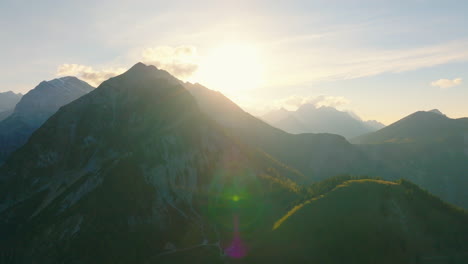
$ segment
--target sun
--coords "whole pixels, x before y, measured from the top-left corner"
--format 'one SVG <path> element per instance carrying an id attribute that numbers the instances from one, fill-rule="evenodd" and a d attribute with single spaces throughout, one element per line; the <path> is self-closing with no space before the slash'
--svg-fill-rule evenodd
<path id="1" fill-rule="evenodd" d="M 263 78 L 264 68 L 260 58 L 260 51 L 254 45 L 242 44 L 228 44 L 216 48 L 203 59 L 200 63 L 196 78 L 196 80 L 211 89 L 218 90 L 224 93 L 231 94 L 238 94 L 244 91 L 261 87 L 263 84 Z"/>

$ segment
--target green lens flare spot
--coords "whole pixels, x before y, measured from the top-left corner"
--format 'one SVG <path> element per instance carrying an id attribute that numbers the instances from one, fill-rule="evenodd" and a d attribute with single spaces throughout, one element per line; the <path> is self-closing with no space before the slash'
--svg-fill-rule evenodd
<path id="1" fill-rule="evenodd" d="M 232 195 L 232 201 L 236 202 L 240 200 L 240 197 L 238 195 L 234 195 L 233 197 Z"/>

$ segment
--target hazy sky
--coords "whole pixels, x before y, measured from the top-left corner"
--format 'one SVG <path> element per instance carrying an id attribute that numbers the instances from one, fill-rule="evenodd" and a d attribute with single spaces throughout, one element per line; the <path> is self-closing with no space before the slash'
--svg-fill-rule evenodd
<path id="1" fill-rule="evenodd" d="M 364 119 L 376 119 L 388 124 L 416 111 L 437 108 L 451 117 L 468 116 L 468 1 L 382 0 L 355 1 L 351 0 L 295 1 L 166 1 L 150 0 L 146 1 L 124 0 L 102 1 L 0 0 L 0 91 L 11 90 L 24 93 L 42 81 L 65 75 L 74 75 L 95 85 L 108 78 L 125 70 L 138 61 L 150 63 L 167 70 L 183 80 L 195 81 L 222 92 L 249 111 L 257 115 L 281 106 L 293 109 L 302 103 L 321 100 L 321 105 L 331 105 L 354 111 Z"/>

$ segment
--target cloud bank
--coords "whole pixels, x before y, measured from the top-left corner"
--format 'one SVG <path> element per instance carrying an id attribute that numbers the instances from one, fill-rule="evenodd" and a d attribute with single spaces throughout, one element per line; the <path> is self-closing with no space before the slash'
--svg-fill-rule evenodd
<path id="1" fill-rule="evenodd" d="M 279 100 L 275 101 L 273 108 L 284 108 L 288 110 L 295 110 L 301 106 L 305 104 L 312 104 L 316 107 L 320 107 L 325 106 L 339 108 L 346 105 L 350 103 L 350 101 L 344 97 L 340 96 L 327 96 L 323 95 L 317 96 L 305 96 L 293 95 L 286 98 Z"/>
<path id="2" fill-rule="evenodd" d="M 142 62 L 148 64 L 156 66 L 158 68 L 163 69 L 167 71 L 177 77 L 183 79 L 190 77 L 198 68 L 197 60 L 198 58 L 196 47 L 187 45 L 175 47 L 165 46 L 160 46 L 152 48 L 147 48 L 142 51 Z"/>
<path id="3" fill-rule="evenodd" d="M 83 65 L 77 64 L 63 64 L 58 67 L 57 72 L 57 76 L 75 76 L 83 80 L 96 87 L 100 85 L 104 81 L 108 79 L 124 72 L 126 70 L 123 68 L 105 68 L 97 70 L 90 66 Z"/>
<path id="4" fill-rule="evenodd" d="M 452 80 L 448 79 L 441 79 L 431 82 L 431 86 L 439 87 L 440 88 L 445 89 L 460 85 L 462 83 L 462 79 L 460 78 L 456 78 Z"/>
<path id="5" fill-rule="evenodd" d="M 189 78 L 199 68 L 197 63 L 198 57 L 197 51 L 194 46 L 184 45 L 176 47 L 164 46 L 159 46 L 152 48 L 147 48 L 142 50 L 140 56 L 132 59 L 134 64 L 135 62 L 140 61 L 146 64 L 155 66 L 160 69 L 166 70 L 177 78 L 184 79 Z M 96 87 L 106 80 L 122 73 L 126 71 L 127 69 L 123 67 L 107 67 L 96 69 L 92 66 L 77 64 L 62 64 L 57 68 L 56 75 L 59 76 L 75 76 L 83 80 Z"/>

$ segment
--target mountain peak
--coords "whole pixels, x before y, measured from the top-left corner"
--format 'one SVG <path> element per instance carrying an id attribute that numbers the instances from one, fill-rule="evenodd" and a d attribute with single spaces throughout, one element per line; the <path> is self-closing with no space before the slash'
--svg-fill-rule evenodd
<path id="1" fill-rule="evenodd" d="M 72 81 L 82 81 L 77 78 L 78 77 L 72 76 L 63 76 L 65 77 L 61 77 L 56 80 L 60 80 L 65 82 Z"/>
<path id="2" fill-rule="evenodd" d="M 138 62 L 128 70 L 122 74 L 104 82 L 105 83 L 115 78 L 119 79 L 121 78 L 125 78 L 128 80 L 136 81 L 137 82 L 153 80 L 158 79 L 165 79 L 170 82 L 183 84 L 182 82 L 173 76 L 168 72 L 164 70 L 158 68 L 153 65 L 146 65 L 140 62 Z"/>
<path id="3" fill-rule="evenodd" d="M 435 113 L 440 115 L 445 116 L 445 114 L 443 114 L 440 110 L 436 109 L 433 109 L 427 112 L 430 112 Z"/>
<path id="4" fill-rule="evenodd" d="M 148 72 L 155 71 L 153 72 L 160 71 L 165 71 L 159 69 L 153 65 L 147 65 L 141 62 L 138 62 L 130 68 L 127 72 Z"/>
<path id="5" fill-rule="evenodd" d="M 29 117 L 35 121 L 32 123 L 42 124 L 47 118 L 58 110 L 62 106 L 68 103 L 95 89 L 87 83 L 73 76 L 67 76 L 65 77 L 58 78 L 48 81 L 43 81 L 38 85 L 23 96 L 16 106 L 14 112 Z"/>
<path id="6" fill-rule="evenodd" d="M 141 62 L 138 62 L 130 68 L 129 71 L 134 70 L 142 70 L 146 68 L 147 66 L 148 68 L 148 66 Z"/>

